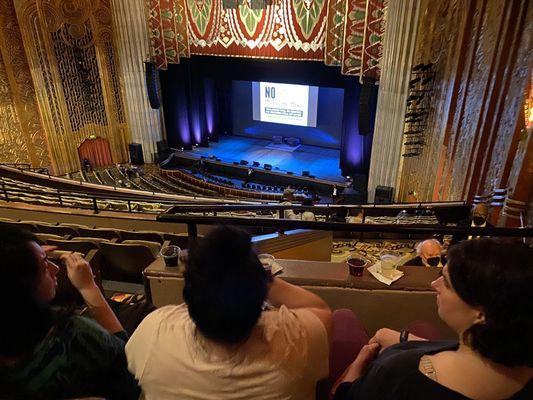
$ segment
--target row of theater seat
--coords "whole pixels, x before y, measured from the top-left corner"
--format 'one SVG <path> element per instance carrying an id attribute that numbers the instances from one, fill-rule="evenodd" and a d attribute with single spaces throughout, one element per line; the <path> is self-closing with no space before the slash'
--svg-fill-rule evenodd
<path id="1" fill-rule="evenodd" d="M 60 206 L 78 208 L 92 209 L 94 206 L 92 199 L 85 197 L 73 195 L 61 195 L 61 201 L 56 190 L 39 185 L 16 181 L 9 178 L 0 178 L 0 181 L 7 192 L 9 201 L 15 201 L 38 205 L 51 206 Z M 159 213 L 167 210 L 170 205 L 156 202 L 130 201 L 129 206 L 127 201 L 123 200 L 116 200 L 98 199 L 97 203 L 99 210 L 120 211 L 130 211 L 150 213 Z M 37 192 L 39 193 L 28 193 L 28 191 Z"/>
<path id="2" fill-rule="evenodd" d="M 13 225 L 34 232 L 40 243 L 56 246 L 61 250 L 76 252 L 85 255 L 91 254 L 91 264 L 94 270 L 100 271 L 101 277 L 105 279 L 135 283 L 142 283 L 142 271 L 157 258 L 162 247 L 171 244 L 184 248 L 188 248 L 188 235 L 153 231 L 133 231 L 98 228 L 80 225 L 68 224 L 48 224 L 37 221 L 16 221 L 5 219 L 0 219 L 0 225 Z"/>

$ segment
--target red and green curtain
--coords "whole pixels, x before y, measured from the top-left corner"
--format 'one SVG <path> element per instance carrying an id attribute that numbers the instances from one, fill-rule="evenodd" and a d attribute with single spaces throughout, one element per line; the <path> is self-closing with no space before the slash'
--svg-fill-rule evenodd
<path id="1" fill-rule="evenodd" d="M 145 0 L 149 30 L 151 59 L 159 69 L 166 69 L 168 64 L 179 63 L 179 58 L 193 55 L 207 55 L 291 60 L 311 60 L 322 61 L 331 66 L 341 66 L 342 74 L 368 76 L 379 79 L 379 67 L 385 23 L 387 0 Z"/>

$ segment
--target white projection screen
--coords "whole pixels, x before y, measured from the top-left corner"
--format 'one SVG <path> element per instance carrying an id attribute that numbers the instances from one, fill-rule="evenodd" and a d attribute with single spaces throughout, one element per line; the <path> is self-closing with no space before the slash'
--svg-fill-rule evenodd
<path id="1" fill-rule="evenodd" d="M 252 82 L 253 119 L 258 121 L 309 127 L 316 127 L 317 123 L 318 87 L 313 86 L 289 84 L 266 82 Z"/>

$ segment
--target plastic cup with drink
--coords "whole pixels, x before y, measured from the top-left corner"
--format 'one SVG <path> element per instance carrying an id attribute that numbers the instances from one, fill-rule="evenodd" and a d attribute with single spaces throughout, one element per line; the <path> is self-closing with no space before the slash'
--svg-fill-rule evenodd
<path id="1" fill-rule="evenodd" d="M 357 277 L 361 277 L 363 275 L 364 269 L 368 267 L 370 263 L 369 260 L 357 255 L 353 255 L 348 258 L 347 262 L 349 270 L 350 275 Z"/>
<path id="2" fill-rule="evenodd" d="M 392 251 L 382 251 L 380 254 L 380 258 L 381 274 L 386 277 L 390 279 L 394 277 L 397 267 L 401 257 L 399 253 Z"/>
<path id="3" fill-rule="evenodd" d="M 270 254 L 264 253 L 257 256 L 259 260 L 265 269 L 269 274 L 270 275 L 272 275 L 272 268 L 275 261 L 275 257 Z"/>
<path id="4" fill-rule="evenodd" d="M 166 266 L 169 267 L 177 267 L 181 250 L 180 247 L 173 245 L 168 245 L 170 246 L 166 246 L 161 249 L 160 253 L 164 260 Z"/>

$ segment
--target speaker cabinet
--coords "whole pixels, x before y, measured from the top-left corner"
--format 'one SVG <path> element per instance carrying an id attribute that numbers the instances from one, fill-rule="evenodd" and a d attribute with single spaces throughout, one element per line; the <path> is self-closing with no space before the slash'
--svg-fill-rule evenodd
<path id="1" fill-rule="evenodd" d="M 156 143 L 158 159 L 160 161 L 164 161 L 169 156 L 171 152 L 168 146 L 168 144 L 166 140 L 161 140 Z"/>
<path id="2" fill-rule="evenodd" d="M 242 165 L 248 165 L 248 161 L 246 160 L 241 160 L 240 163 Z"/>
<path id="3" fill-rule="evenodd" d="M 143 156 L 142 145 L 139 143 L 130 143 L 129 146 L 130 163 L 133 165 L 140 165 L 144 164 L 144 160 Z"/>
<path id="4" fill-rule="evenodd" d="M 270 171 L 272 170 L 272 165 L 268 164 L 264 164 L 264 169 Z"/>
<path id="5" fill-rule="evenodd" d="M 310 175 L 310 171 L 309 171 L 305 170 L 307 171 L 302 171 L 302 176 L 304 176 L 308 177 Z"/>
<path id="6" fill-rule="evenodd" d="M 360 94 L 359 101 L 358 126 L 360 136 L 361 135 L 368 135 L 372 133 L 374 124 L 372 108 L 376 101 L 377 93 L 377 89 L 374 78 L 363 77 L 363 83 Z"/>
<path id="7" fill-rule="evenodd" d="M 156 66 L 151 62 L 145 62 L 145 80 L 148 96 L 149 102 L 152 109 L 160 109 L 160 98 L 158 82 L 158 72 Z"/>
<path id="8" fill-rule="evenodd" d="M 260 165 L 260 163 L 256 161 L 254 161 L 253 164 L 254 167 L 259 167 Z"/>
<path id="9" fill-rule="evenodd" d="M 374 201 L 375 204 L 392 204 L 393 196 L 393 187 L 383 186 L 377 186 L 375 190 L 375 194 Z"/>

